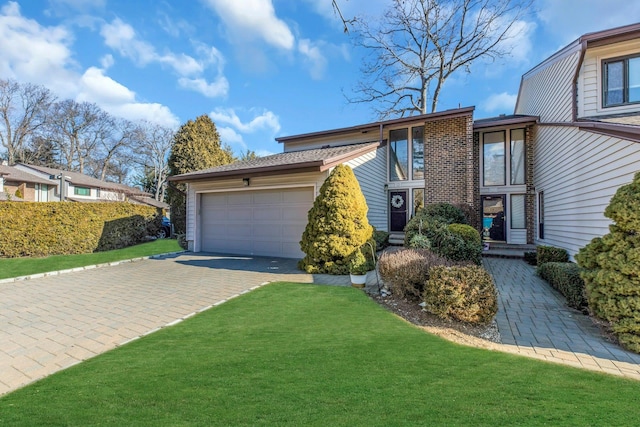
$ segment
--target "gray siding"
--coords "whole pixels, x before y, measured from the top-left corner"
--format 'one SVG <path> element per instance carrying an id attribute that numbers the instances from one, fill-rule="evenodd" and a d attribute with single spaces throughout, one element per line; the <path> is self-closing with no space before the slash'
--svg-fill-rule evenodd
<path id="1" fill-rule="evenodd" d="M 515 113 L 540 116 L 540 122 L 568 122 L 572 120 L 572 82 L 580 56 L 580 52 L 576 51 L 524 76 L 521 85 L 520 93 L 516 107 Z"/>
<path id="2" fill-rule="evenodd" d="M 545 231 L 545 239 L 536 243 L 563 247 L 573 255 L 593 238 L 606 234 L 611 221 L 604 216 L 604 211 L 614 193 L 620 186 L 631 182 L 636 171 L 640 170 L 640 144 L 603 135 L 580 131 L 572 127 L 555 127 L 541 126 L 538 130 L 535 149 L 535 163 L 534 182 L 536 191 L 544 191 Z"/>
<path id="3" fill-rule="evenodd" d="M 345 163 L 352 168 L 367 202 L 368 208 L 368 220 L 377 230 L 388 231 L 387 210 L 387 199 L 384 185 L 386 182 L 386 147 L 382 147 L 373 152 L 367 154 Z"/>

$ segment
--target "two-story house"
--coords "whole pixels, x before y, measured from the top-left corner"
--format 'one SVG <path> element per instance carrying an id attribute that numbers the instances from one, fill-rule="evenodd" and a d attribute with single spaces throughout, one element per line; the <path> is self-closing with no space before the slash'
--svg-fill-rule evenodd
<path id="1" fill-rule="evenodd" d="M 276 138 L 283 146 L 283 153 L 169 178 L 187 184 L 187 239 L 191 250 L 240 254 L 301 257 L 299 242 L 307 220 L 307 213 L 332 167 L 342 163 L 352 167 L 367 201 L 371 225 L 399 236 L 409 218 L 424 204 L 446 202 L 464 206 L 485 240 L 514 244 L 537 243 L 563 247 L 574 253 L 592 238 L 606 233 L 609 222 L 602 213 L 617 188 L 630 181 L 635 171 L 640 169 L 640 24 L 585 35 L 524 75 L 514 114 L 473 121 L 473 107 L 305 134 Z"/>

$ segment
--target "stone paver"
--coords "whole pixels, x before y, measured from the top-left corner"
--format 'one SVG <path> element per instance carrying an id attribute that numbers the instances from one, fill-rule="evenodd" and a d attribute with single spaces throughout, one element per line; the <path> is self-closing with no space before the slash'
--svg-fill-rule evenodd
<path id="1" fill-rule="evenodd" d="M 186 253 L 166 257 L 122 263 L 104 268 L 88 269 L 10 282 L 0 283 L 0 395 L 75 364 L 211 307 L 267 282 L 282 280 L 310 283 L 316 282 L 337 285 L 349 285 L 348 276 L 309 275 L 297 270 L 296 260 L 207 255 Z"/>
<path id="2" fill-rule="evenodd" d="M 296 260 L 184 253 L 159 258 L 129 262 L 97 269 L 81 269 L 63 274 L 43 275 L 26 280 L 0 282 L 0 396 L 45 376 L 175 323 L 269 282 L 278 280 L 348 286 L 349 276 L 307 275 L 296 269 Z M 540 359 L 628 377 L 640 380 L 640 356 L 625 351 L 603 340 L 588 318 L 566 307 L 561 297 L 534 275 L 533 269 L 520 260 L 485 259 L 485 265 L 494 276 L 500 292 L 500 307 L 497 320 L 503 343 L 491 347 L 497 350 L 512 352 Z M 376 274 L 372 271 L 368 276 L 367 291 L 376 291 L 378 286 Z"/>
<path id="3" fill-rule="evenodd" d="M 566 306 L 564 297 L 535 275 L 535 268 L 518 259 L 484 258 L 483 264 L 493 276 L 499 292 L 499 309 L 496 319 L 503 343 L 498 349 L 554 362 L 605 372 L 640 380 L 640 355 L 626 351 L 618 346 L 606 341 L 589 317 Z"/>

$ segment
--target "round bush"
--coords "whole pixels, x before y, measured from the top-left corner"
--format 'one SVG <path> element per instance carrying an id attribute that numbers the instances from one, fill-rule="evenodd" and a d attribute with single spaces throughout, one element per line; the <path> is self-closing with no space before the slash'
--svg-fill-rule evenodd
<path id="1" fill-rule="evenodd" d="M 437 218 L 446 223 L 451 224 L 457 223 L 460 224 L 467 224 L 467 219 L 462 209 L 448 203 L 434 203 L 426 206 L 421 212 L 425 215 L 430 217 Z"/>
<path id="2" fill-rule="evenodd" d="M 429 269 L 429 278 L 425 285 L 423 296 L 426 310 L 442 318 L 459 320 L 464 322 L 485 324 L 492 320 L 497 312 L 497 292 L 491 276 L 487 271 L 478 266 L 449 267 L 437 266 Z"/>
<path id="3" fill-rule="evenodd" d="M 474 244 L 481 245 L 482 243 L 480 233 L 476 229 L 471 226 L 466 224 L 455 223 L 449 225 L 448 228 L 449 231 L 461 237 L 466 241 Z"/>

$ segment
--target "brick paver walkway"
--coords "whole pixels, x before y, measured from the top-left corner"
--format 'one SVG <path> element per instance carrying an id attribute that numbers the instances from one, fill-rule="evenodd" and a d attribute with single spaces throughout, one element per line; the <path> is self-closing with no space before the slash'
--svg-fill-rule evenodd
<path id="1" fill-rule="evenodd" d="M 270 281 L 280 280 L 348 286 L 349 276 L 308 275 L 297 270 L 295 260 L 227 256 L 185 253 L 161 258 L 122 263 L 108 267 L 14 281 L 0 281 L 0 395 L 161 328 L 175 323 Z M 640 379 L 640 356 L 624 351 L 602 339 L 587 317 L 565 307 L 561 297 L 534 275 L 534 269 L 519 260 L 485 259 L 485 265 L 494 276 L 500 292 L 500 309 L 496 319 L 504 342 L 491 347 L 498 350 L 615 374 Z M 367 289 L 377 289 L 375 274 L 370 272 Z"/>
<path id="2" fill-rule="evenodd" d="M 563 297 L 535 274 L 535 268 L 518 259 L 484 258 L 483 263 L 494 277 L 499 293 L 499 309 L 496 319 L 503 343 L 498 349 L 540 359 L 592 370 L 601 371 L 640 380 L 640 355 L 629 352 L 605 340 L 590 318 L 575 310 L 568 308 Z"/>

